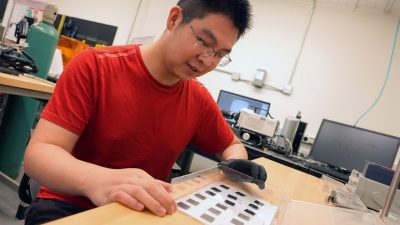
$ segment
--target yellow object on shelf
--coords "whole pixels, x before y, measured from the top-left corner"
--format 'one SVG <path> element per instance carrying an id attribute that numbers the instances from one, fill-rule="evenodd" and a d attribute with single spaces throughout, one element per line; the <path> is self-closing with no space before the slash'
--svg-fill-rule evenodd
<path id="1" fill-rule="evenodd" d="M 82 51 L 91 47 L 87 44 L 82 42 L 76 39 L 61 35 L 60 38 L 57 48 L 61 50 L 62 52 L 62 56 L 64 68 L 65 68 L 70 60 L 76 55 Z"/>

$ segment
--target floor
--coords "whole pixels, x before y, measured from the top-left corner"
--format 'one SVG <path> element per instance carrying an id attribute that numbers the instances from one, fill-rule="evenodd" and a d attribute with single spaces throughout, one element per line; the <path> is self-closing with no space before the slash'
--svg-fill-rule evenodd
<path id="1" fill-rule="evenodd" d="M 0 225 L 21 225 L 25 223 L 23 222 L 25 221 L 16 219 L 15 217 L 18 207 L 20 201 L 17 193 L 2 183 L 0 181 Z M 20 178 L 16 179 L 19 183 Z"/>

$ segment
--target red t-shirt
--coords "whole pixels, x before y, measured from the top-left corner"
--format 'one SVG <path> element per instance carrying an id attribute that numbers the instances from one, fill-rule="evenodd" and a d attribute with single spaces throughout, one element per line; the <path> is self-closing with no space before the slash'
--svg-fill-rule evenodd
<path id="1" fill-rule="evenodd" d="M 215 102 L 205 87 L 196 80 L 180 81 L 172 86 L 166 86 L 161 84 L 151 76 L 144 63 L 138 45 L 117 46 L 95 49 L 90 49 L 77 56 L 70 62 L 57 84 L 54 92 L 41 117 L 66 129 L 80 136 L 71 154 L 78 159 L 105 167 L 112 168 L 138 168 L 142 169 L 157 179 L 165 180 L 169 173 L 174 163 L 187 144 L 191 144 L 208 153 L 215 153 L 225 149 L 233 141 L 233 133 L 223 118 Z M 38 197 L 56 199 L 71 202 L 87 208 L 95 207 L 87 198 L 67 195 L 51 190 L 45 187 L 41 187 Z"/>

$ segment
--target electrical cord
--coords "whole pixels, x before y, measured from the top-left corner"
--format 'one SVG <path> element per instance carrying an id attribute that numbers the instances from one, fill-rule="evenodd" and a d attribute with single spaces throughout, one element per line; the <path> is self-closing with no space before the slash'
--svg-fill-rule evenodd
<path id="1" fill-rule="evenodd" d="M 399 17 L 398 21 L 395 35 L 391 54 L 388 66 L 384 83 L 382 87 L 378 96 L 374 102 L 357 120 L 354 125 L 356 127 L 360 121 L 361 120 L 374 108 L 381 98 L 384 91 L 387 85 L 390 75 L 391 69 L 395 51 L 396 49 L 398 36 L 400 28 L 400 19 Z"/>
<path id="2" fill-rule="evenodd" d="M 293 150 L 291 141 L 287 138 L 283 136 L 280 136 L 284 138 L 285 144 L 285 149 L 288 149 L 289 154 L 290 155 L 291 155 Z M 288 144 L 288 148 L 286 146 L 286 142 Z"/>
<path id="3" fill-rule="evenodd" d="M 316 0 L 313 0 L 313 6 L 312 4 L 310 15 L 302 41 L 300 47 L 299 51 L 294 64 L 291 75 L 290 76 L 288 84 L 291 85 L 293 81 L 294 76 L 296 72 L 301 55 L 303 51 L 305 42 L 308 36 L 311 23 L 315 13 L 316 5 Z"/>
<path id="4" fill-rule="evenodd" d="M 267 116 L 268 116 L 272 119 L 274 119 L 274 117 L 268 112 Z"/>
<path id="5" fill-rule="evenodd" d="M 14 48 L 1 48 L 0 46 L 0 66 L 6 68 L 15 70 L 26 73 L 36 73 L 38 70 L 37 66 L 33 58 L 27 53 L 25 51 Z"/>
<path id="6" fill-rule="evenodd" d="M 291 155 L 292 153 L 292 144 L 290 140 L 282 135 L 276 135 L 275 137 L 270 139 L 269 141 L 265 143 L 265 146 L 266 148 L 281 154 L 287 155 Z M 277 142 L 277 141 L 280 137 L 281 138 L 284 140 L 284 145 L 283 147 L 278 145 Z M 275 139 L 277 140 L 274 140 Z"/>
<path id="7" fill-rule="evenodd" d="M 270 89 L 280 92 L 282 92 L 282 89 L 272 86 L 273 85 L 264 84 L 262 88 L 265 89 Z"/>
<path id="8" fill-rule="evenodd" d="M 282 89 L 278 88 L 268 84 L 263 84 L 262 88 L 265 89 L 269 89 L 274 90 L 280 92 L 282 92 Z M 253 81 L 244 79 L 240 79 L 240 78 L 236 81 L 240 81 L 251 85 L 253 84 Z"/>
<path id="9" fill-rule="evenodd" d="M 263 84 L 262 88 L 264 89 L 268 89 L 280 92 L 282 92 L 282 89 L 278 88 L 268 84 Z M 227 74 L 228 75 L 232 76 L 235 73 L 219 68 L 214 69 L 215 71 Z M 248 80 L 239 78 L 235 81 L 245 82 L 244 83 L 252 85 L 252 81 L 250 80 Z"/>

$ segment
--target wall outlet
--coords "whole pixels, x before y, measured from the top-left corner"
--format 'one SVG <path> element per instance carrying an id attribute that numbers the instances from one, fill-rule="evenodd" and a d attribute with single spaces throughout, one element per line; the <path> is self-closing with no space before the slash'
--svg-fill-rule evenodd
<path id="1" fill-rule="evenodd" d="M 302 139 L 302 141 L 304 144 L 313 145 L 314 143 L 315 138 L 311 137 L 307 135 L 304 135 Z"/>
<path id="2" fill-rule="evenodd" d="M 232 72 L 231 76 L 232 80 L 238 81 L 239 79 L 240 81 L 240 73 L 236 72 Z"/>
<path id="3" fill-rule="evenodd" d="M 257 69 L 253 82 L 252 81 L 253 86 L 260 88 L 263 87 L 265 78 L 266 78 L 267 74 L 266 70 L 262 69 Z"/>
<path id="4" fill-rule="evenodd" d="M 282 91 L 284 94 L 291 95 L 293 91 L 293 86 L 289 84 L 286 84 L 282 89 Z"/>

